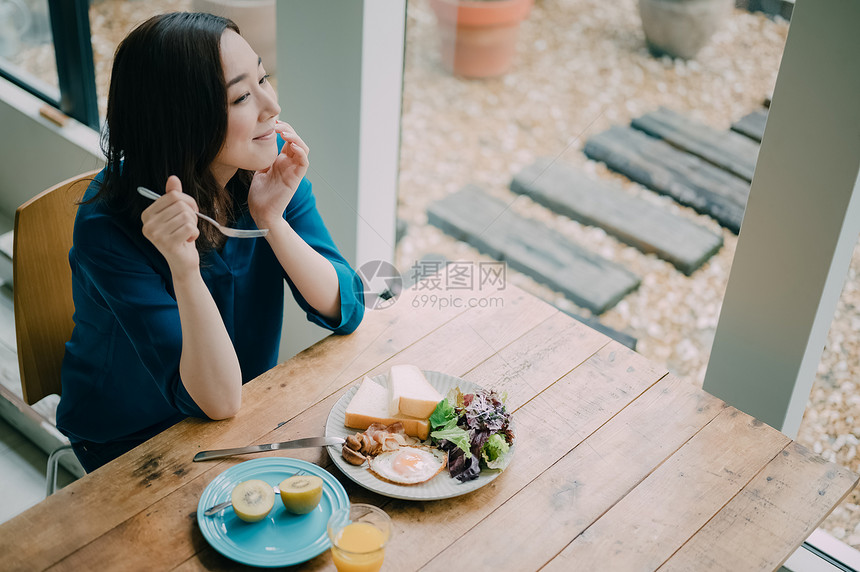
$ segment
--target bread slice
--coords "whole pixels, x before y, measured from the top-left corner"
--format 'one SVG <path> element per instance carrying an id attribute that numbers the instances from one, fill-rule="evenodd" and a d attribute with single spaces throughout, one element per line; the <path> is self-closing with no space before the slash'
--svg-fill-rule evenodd
<path id="1" fill-rule="evenodd" d="M 418 418 L 429 418 L 436 406 L 444 397 L 429 383 L 421 370 L 413 365 L 395 365 L 390 368 L 388 379 L 389 414 L 400 414 Z"/>
<path id="2" fill-rule="evenodd" d="M 383 387 L 366 376 L 348 404 L 345 412 L 344 425 L 347 427 L 362 430 L 366 429 L 373 423 L 379 423 L 390 425 L 396 422 L 402 422 L 406 434 L 425 441 L 429 437 L 430 428 L 428 420 L 398 414 L 391 415 L 388 409 L 387 390 Z"/>

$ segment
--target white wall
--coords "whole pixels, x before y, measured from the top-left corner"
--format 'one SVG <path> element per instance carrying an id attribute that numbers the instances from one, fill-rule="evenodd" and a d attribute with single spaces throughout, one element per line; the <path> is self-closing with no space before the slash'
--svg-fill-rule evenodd
<path id="1" fill-rule="evenodd" d="M 277 3 L 277 36 L 278 87 L 282 120 L 289 122 L 310 146 L 308 179 L 312 182 L 319 209 L 337 245 L 348 261 L 356 267 L 371 260 L 393 261 L 394 253 L 405 20 L 406 0 L 313 0 L 284 0 Z M 309 323 L 291 300 L 286 305 L 281 357 L 285 360 L 329 333 Z"/>
<path id="2" fill-rule="evenodd" d="M 7 224 L 11 221 L 18 206 L 45 189 L 72 176 L 104 166 L 98 142 L 98 133 L 72 119 L 62 128 L 40 116 L 38 111 L 43 102 L 4 79 L 0 78 L 0 167 L 0 216 Z"/>

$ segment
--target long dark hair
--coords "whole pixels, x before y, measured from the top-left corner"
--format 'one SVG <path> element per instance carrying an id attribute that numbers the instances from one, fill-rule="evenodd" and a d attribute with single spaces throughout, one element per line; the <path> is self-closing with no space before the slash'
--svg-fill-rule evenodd
<path id="1" fill-rule="evenodd" d="M 221 36 L 227 28 L 239 32 L 237 25 L 225 18 L 203 13 L 169 13 L 150 18 L 132 31 L 118 46 L 113 63 L 107 110 L 106 127 L 102 135 L 102 149 L 107 159 L 105 180 L 95 199 L 102 199 L 130 224 L 141 225 L 140 214 L 151 202 L 137 195 L 136 188 L 142 185 L 162 194 L 169 175 L 178 175 L 184 191 L 195 199 L 201 211 L 216 217 L 221 222 L 230 222 L 246 204 L 251 172 L 241 171 L 232 179 L 225 190 L 219 187 L 210 169 L 226 137 L 228 104 L 220 52 Z M 197 246 L 202 253 L 223 244 L 223 238 L 212 225 L 201 225 Z"/>

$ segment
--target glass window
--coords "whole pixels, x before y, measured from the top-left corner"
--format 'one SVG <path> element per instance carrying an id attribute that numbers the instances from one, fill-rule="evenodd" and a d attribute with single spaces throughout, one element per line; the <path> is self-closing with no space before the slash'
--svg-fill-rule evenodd
<path id="1" fill-rule="evenodd" d="M 143 2 L 136 0 L 102 0 L 91 2 L 89 10 L 99 112 L 101 119 L 105 117 L 111 70 L 115 51 L 122 39 L 136 26 L 154 15 L 177 11 L 200 11 L 220 14 L 230 18 L 237 23 L 248 41 L 263 58 L 268 72 L 274 76 L 276 72 L 274 61 L 274 20 L 271 14 L 275 6 L 259 2 L 246 3 L 221 0 L 154 0 Z M 276 78 L 271 76 L 271 81 L 277 89 Z M 265 22 L 258 21 L 265 18 Z"/>
<path id="2" fill-rule="evenodd" d="M 704 377 L 738 237 L 709 218 L 654 192 L 586 156 L 582 149 L 590 138 L 612 127 L 629 127 L 632 121 L 663 106 L 716 130 L 725 130 L 752 112 L 765 113 L 764 101 L 773 91 L 789 26 L 786 20 L 735 8 L 695 58 L 686 60 L 655 56 L 648 51 L 640 15 L 632 3 L 573 2 L 564 0 L 535 2 L 520 30 L 508 71 L 485 78 L 463 77 L 482 73 L 465 67 L 456 75 L 454 45 L 470 41 L 439 25 L 444 0 L 416 0 L 408 3 L 398 215 L 405 231 L 397 246 L 396 264 L 404 275 L 420 265 L 421 259 L 490 260 L 485 255 L 428 223 L 427 211 L 431 204 L 472 183 L 507 205 L 509 210 L 553 229 L 576 244 L 630 270 L 642 278 L 641 286 L 596 319 L 605 325 L 637 338 L 637 351 L 701 387 Z M 511 178 L 540 157 L 572 166 L 591 179 L 618 185 L 626 192 L 720 234 L 725 241 L 719 252 L 689 277 L 677 271 L 668 263 L 620 242 L 598 227 L 579 223 L 510 191 Z M 797 441 L 826 459 L 858 471 L 860 467 L 860 251 L 858 245 L 819 368 L 818 375 Z M 821 528 L 854 548 L 860 548 L 860 492 L 853 491 Z M 589 318 L 591 312 L 531 277 L 508 267 L 506 279 L 566 311 Z"/>
<path id="3" fill-rule="evenodd" d="M 685 60 L 650 54 L 635 3 L 576 2 L 565 0 L 535 2 L 519 29 L 508 71 L 479 79 L 482 70 L 464 67 L 461 74 L 451 73 L 454 43 L 484 45 L 466 31 L 459 38 L 439 22 L 449 1 L 417 0 L 408 2 L 398 215 L 406 230 L 397 247 L 396 265 L 404 273 L 423 257 L 441 253 L 449 260 L 489 258 L 428 223 L 429 206 L 472 183 L 522 217 L 550 228 L 573 243 L 640 276 L 642 285 L 597 318 L 601 323 L 636 338 L 638 352 L 698 385 L 702 384 L 738 237 L 711 218 L 636 183 L 585 154 L 585 142 L 611 128 L 629 129 L 632 121 L 665 106 L 689 120 L 722 132 L 750 112 L 764 110 L 763 102 L 773 91 L 789 23 L 735 9 L 694 59 Z M 571 167 L 588 179 L 619 187 L 622 191 L 722 236 L 725 245 L 689 277 L 664 260 L 623 243 L 598 226 L 582 224 L 511 190 L 511 179 L 541 158 Z M 563 310 L 588 318 L 591 312 L 540 281 L 510 268 L 507 279 Z M 464 49 L 463 65 L 477 65 L 478 55 L 469 60 Z"/>
<path id="4" fill-rule="evenodd" d="M 59 99 L 59 89 L 55 55 L 47 0 L 0 0 L 0 64 L 8 76 L 14 77 L 17 83 L 24 84 L 55 101 Z"/>
<path id="5" fill-rule="evenodd" d="M 98 100 L 99 114 L 103 120 L 105 116 L 111 69 L 116 48 L 125 36 L 136 26 L 152 16 L 168 12 L 192 10 L 192 0 L 154 0 L 143 2 L 132 0 L 102 0 L 91 2 L 89 11 Z"/>

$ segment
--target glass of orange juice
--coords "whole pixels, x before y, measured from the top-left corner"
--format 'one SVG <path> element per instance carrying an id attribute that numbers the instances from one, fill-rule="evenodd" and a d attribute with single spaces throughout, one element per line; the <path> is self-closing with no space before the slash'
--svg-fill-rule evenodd
<path id="1" fill-rule="evenodd" d="M 351 504 L 351 506 L 334 511 L 328 522 L 327 531 L 332 544 L 331 550 L 334 563 L 339 572 L 377 572 L 382 567 L 385 547 L 391 535 L 391 522 L 389 516 L 382 510 L 369 504 Z"/>

